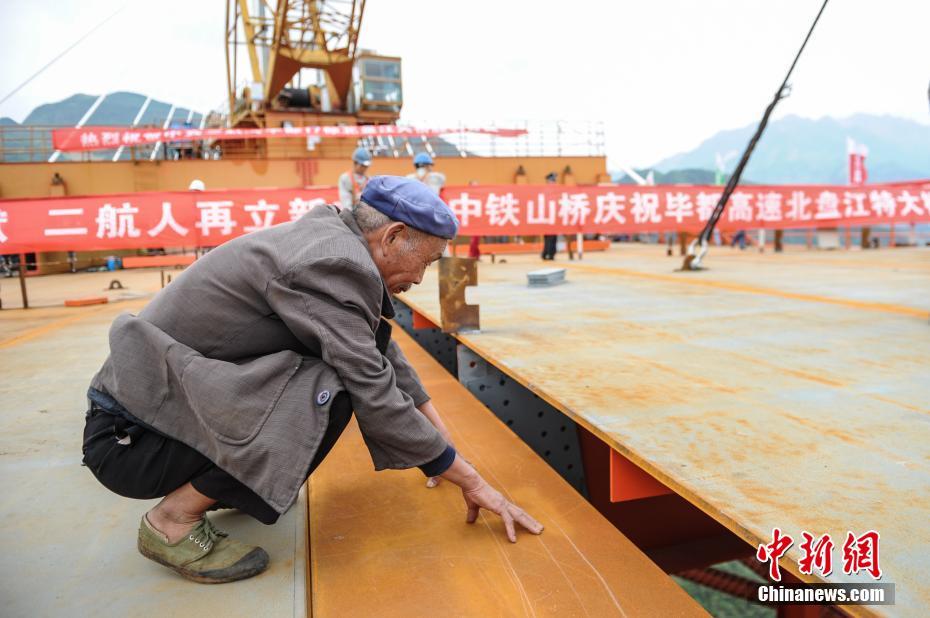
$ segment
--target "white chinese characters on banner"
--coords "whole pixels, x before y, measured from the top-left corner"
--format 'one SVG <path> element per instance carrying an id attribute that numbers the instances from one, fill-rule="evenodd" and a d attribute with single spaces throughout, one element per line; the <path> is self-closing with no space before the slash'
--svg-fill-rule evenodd
<path id="1" fill-rule="evenodd" d="M 119 131 L 101 131 L 101 142 L 103 146 L 119 146 L 121 142 L 120 139 L 121 136 Z"/>
<path id="2" fill-rule="evenodd" d="M 911 195 L 909 191 L 905 190 L 898 196 L 897 200 L 902 204 L 902 208 L 900 212 L 901 216 L 923 215 L 924 213 L 921 207 L 918 205 L 919 197 L 915 195 Z"/>
<path id="3" fill-rule="evenodd" d="M 135 228 L 134 216 L 139 212 L 139 208 L 135 208 L 128 202 L 124 202 L 121 206 L 115 207 L 108 203 L 101 207 L 95 220 L 98 226 L 96 234 L 97 238 L 138 238 L 142 232 Z"/>
<path id="4" fill-rule="evenodd" d="M 263 199 L 259 199 L 256 204 L 246 204 L 244 209 L 250 216 L 252 220 L 252 225 L 245 226 L 243 229 L 246 233 L 268 228 L 272 226 L 275 214 L 279 209 L 279 204 L 269 204 Z"/>
<path id="5" fill-rule="evenodd" d="M 147 232 L 148 235 L 154 237 L 159 235 L 168 227 L 181 236 L 186 236 L 189 230 L 178 223 L 174 218 L 172 211 L 172 206 L 170 202 L 163 202 L 162 207 L 162 215 L 158 224 Z"/>
<path id="6" fill-rule="evenodd" d="M 311 187 L 302 189 L 234 189 L 201 193 L 173 192 L 0 201 L 0 242 L 6 252 L 84 250 L 204 245 L 213 246 L 243 234 L 298 220 L 318 206 L 336 201 L 336 189 Z M 663 187 L 613 186 L 608 187 L 541 185 L 474 186 L 446 187 L 441 196 L 460 220 L 459 233 L 466 236 L 525 235 L 584 233 L 616 234 L 678 230 L 696 231 L 710 219 L 720 198 L 720 187 L 667 186 Z M 722 231 L 759 228 L 801 228 L 876 225 L 930 222 L 930 182 L 855 187 L 833 186 L 751 186 L 735 190 L 718 225 Z"/>
<path id="7" fill-rule="evenodd" d="M 837 219 L 841 218 L 839 207 L 840 202 L 837 193 L 830 191 L 823 191 L 817 196 L 815 220 L 824 220 Z"/>
<path id="8" fill-rule="evenodd" d="M 844 213 L 847 218 L 856 217 L 867 217 L 871 215 L 870 211 L 866 206 L 867 193 L 861 192 L 852 192 L 846 191 L 844 195 L 843 203 L 845 207 Z"/>
<path id="9" fill-rule="evenodd" d="M 616 223 L 623 224 L 626 220 L 622 213 L 625 208 L 626 196 L 619 195 L 613 192 L 609 192 L 602 195 L 598 195 L 595 200 L 596 204 L 596 210 L 594 223 L 600 225 L 608 224 L 615 221 Z"/>
<path id="10" fill-rule="evenodd" d="M 766 192 L 757 194 L 756 207 L 756 215 L 758 220 L 762 222 L 778 222 L 782 220 L 782 194 L 775 192 Z"/>
<path id="11" fill-rule="evenodd" d="M 730 202 L 727 208 L 728 221 L 733 222 L 742 222 L 751 223 L 753 219 L 752 195 L 741 191 L 734 191 L 730 197 Z"/>
<path id="12" fill-rule="evenodd" d="M 194 224 L 200 229 L 203 236 L 210 236 L 211 229 L 217 229 L 221 235 L 229 236 L 238 224 L 231 218 L 231 209 L 234 202 L 228 200 L 214 201 L 197 202 L 197 207 L 200 213 L 200 220 Z"/>
<path id="13" fill-rule="evenodd" d="M 471 198 L 467 192 L 463 192 L 459 198 L 449 201 L 449 206 L 456 216 L 462 226 L 467 226 L 472 218 L 480 218 L 482 215 L 482 208 L 483 204 L 481 198 Z"/>
<path id="14" fill-rule="evenodd" d="M 709 220 L 719 201 L 722 193 L 707 193 L 701 190 L 696 197 L 696 206 L 699 222 L 705 222 Z"/>
<path id="15" fill-rule="evenodd" d="M 559 202 L 559 208 L 558 215 L 561 224 L 569 226 L 582 226 L 587 222 L 587 218 L 591 211 L 588 195 L 584 193 L 562 193 Z"/>
<path id="16" fill-rule="evenodd" d="M 326 203 L 324 199 L 320 198 L 315 198 L 307 200 L 297 197 L 289 201 L 289 208 L 288 212 L 291 221 L 295 221 L 312 210 L 315 207 Z"/>
<path id="17" fill-rule="evenodd" d="M 874 214 L 878 216 L 894 217 L 897 204 L 892 194 L 886 190 L 872 190 L 869 194 L 870 205 Z"/>
<path id="18" fill-rule="evenodd" d="M 683 192 L 666 193 L 666 202 L 665 217 L 674 219 L 677 223 L 681 224 L 687 219 L 693 218 L 694 212 L 694 206 L 689 195 Z"/>
<path id="19" fill-rule="evenodd" d="M 631 198 L 632 205 L 630 212 L 633 216 L 635 223 L 640 224 L 648 223 L 657 224 L 661 222 L 661 216 L 658 212 L 659 206 L 659 199 L 657 193 L 648 193 L 634 192 Z"/>
<path id="20" fill-rule="evenodd" d="M 62 227 L 50 228 L 46 227 L 43 231 L 43 235 L 47 237 L 84 236 L 88 235 L 88 228 L 81 226 L 73 226 L 71 227 Z M 84 208 L 56 208 L 48 210 L 48 217 L 58 217 L 67 218 L 72 221 L 76 218 L 82 218 L 84 214 Z"/>
<path id="21" fill-rule="evenodd" d="M 808 209 L 812 201 L 803 191 L 792 191 L 791 195 L 787 201 L 788 211 L 785 215 L 786 220 L 799 221 L 810 221 L 813 217 Z"/>
<path id="22" fill-rule="evenodd" d="M 545 195 L 540 193 L 535 200 L 530 198 L 527 203 L 527 224 L 532 225 L 555 225 L 556 205 L 554 200 L 547 200 Z"/>
<path id="23" fill-rule="evenodd" d="M 487 198 L 485 204 L 485 210 L 489 219 L 489 224 L 494 226 L 519 225 L 520 223 L 518 202 L 512 193 L 508 193 L 501 195 L 494 193 L 490 193 Z"/>

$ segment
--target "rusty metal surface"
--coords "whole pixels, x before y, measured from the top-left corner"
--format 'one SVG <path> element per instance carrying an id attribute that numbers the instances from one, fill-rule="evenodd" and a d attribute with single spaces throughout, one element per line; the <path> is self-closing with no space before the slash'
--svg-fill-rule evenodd
<path id="1" fill-rule="evenodd" d="M 444 257 L 439 260 L 438 271 L 439 280 L 438 284 L 439 290 L 440 320 L 442 331 L 448 333 L 475 331 L 480 330 L 479 307 L 475 305 L 468 305 L 466 301 L 466 287 L 478 285 L 477 266 L 477 261 L 469 258 L 451 257 Z"/>
<path id="2" fill-rule="evenodd" d="M 550 289 L 527 289 L 524 275 L 540 264 L 534 257 L 510 257 L 507 264 L 480 264 L 482 282 L 473 295 L 483 310 L 483 332 L 457 335 L 460 340 L 609 443 L 614 448 L 753 545 L 770 541 L 774 525 L 798 539 L 781 566 L 796 574 L 801 530 L 831 534 L 838 545 L 832 582 L 872 581 L 842 574 L 842 544 L 847 532 L 880 531 L 883 581 L 897 583 L 895 615 L 919 615 L 930 603 L 928 497 L 930 488 L 930 251 L 923 249 L 865 252 L 803 252 L 763 255 L 716 250 L 711 270 L 683 275 L 673 273 L 676 258 L 664 258 L 660 248 L 623 246 L 579 263 L 562 262 L 569 269 L 569 284 Z M 438 313 L 435 269 L 422 284 L 402 299 L 433 319 Z M 873 609 L 849 608 L 856 614 Z"/>
<path id="3" fill-rule="evenodd" d="M 511 432 L 400 328 L 394 336 L 416 368 L 446 421 L 457 449 L 496 487 L 534 515 L 547 527 L 541 537 L 520 533 L 517 545 L 507 543 L 499 520 L 484 513 L 474 525 L 464 524 L 464 505 L 460 490 L 449 482 L 426 490 L 424 477 L 419 470 L 374 472 L 354 420 L 310 481 L 311 596 L 313 616 L 441 617 L 445 616 L 707 616 L 705 611 Z"/>

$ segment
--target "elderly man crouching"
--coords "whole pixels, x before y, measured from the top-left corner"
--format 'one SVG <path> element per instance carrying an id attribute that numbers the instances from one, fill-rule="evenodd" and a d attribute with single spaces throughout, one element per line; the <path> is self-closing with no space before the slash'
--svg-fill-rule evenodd
<path id="1" fill-rule="evenodd" d="M 85 463 L 104 486 L 122 496 L 140 499 L 165 498 L 141 518 L 138 539 L 140 553 L 196 582 L 228 582 L 255 576 L 268 566 L 265 550 L 229 538 L 204 515 L 212 506 L 234 507 L 270 525 L 293 504 L 301 486 L 330 450 L 354 413 L 377 470 L 418 467 L 429 477 L 440 476 L 461 487 L 471 523 L 482 507 L 502 516 L 509 540 L 516 541 L 514 522 L 539 535 L 543 526 L 488 485 L 451 446 L 444 426 L 415 372 L 391 337 L 392 295 L 421 282 L 425 269 L 440 257 L 459 226 L 448 206 L 420 182 L 385 176 L 372 178 L 355 209 L 340 212 L 333 206 L 319 206 L 299 220 L 243 236 L 214 249 L 153 298 L 138 316 L 121 315 L 110 328 L 110 356 L 92 382 L 83 446 Z"/>

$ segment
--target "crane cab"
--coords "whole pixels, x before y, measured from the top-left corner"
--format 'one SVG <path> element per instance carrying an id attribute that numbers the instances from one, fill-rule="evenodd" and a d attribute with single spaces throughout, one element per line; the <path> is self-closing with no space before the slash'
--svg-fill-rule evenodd
<path id="1" fill-rule="evenodd" d="M 376 55 L 369 52 L 364 52 L 358 55 L 355 66 L 356 72 L 354 81 L 356 109 L 361 121 L 370 122 L 393 122 L 399 117 L 403 101 L 401 70 L 401 59 L 397 57 Z"/>

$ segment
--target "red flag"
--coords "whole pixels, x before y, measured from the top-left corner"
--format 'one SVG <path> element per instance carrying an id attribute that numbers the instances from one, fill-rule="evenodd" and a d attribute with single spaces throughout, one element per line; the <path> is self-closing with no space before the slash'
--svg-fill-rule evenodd
<path id="1" fill-rule="evenodd" d="M 868 180 L 865 160 L 868 154 L 868 150 L 866 146 L 862 144 L 857 144 L 853 139 L 848 137 L 847 140 L 847 149 L 849 164 L 849 172 L 848 181 L 850 185 L 864 185 Z"/>

